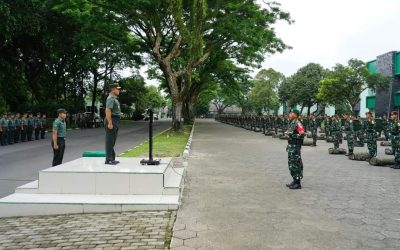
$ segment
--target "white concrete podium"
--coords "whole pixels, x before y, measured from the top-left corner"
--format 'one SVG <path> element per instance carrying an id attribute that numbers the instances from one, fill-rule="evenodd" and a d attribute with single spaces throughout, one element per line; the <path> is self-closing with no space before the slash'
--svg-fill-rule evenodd
<path id="1" fill-rule="evenodd" d="M 38 180 L 17 188 L 14 194 L 0 199 L 0 217 L 59 214 L 103 212 L 114 212 L 148 210 L 177 210 L 180 203 L 180 199 L 184 181 L 185 168 L 173 168 L 172 158 L 163 158 L 159 166 L 146 166 L 140 165 L 141 158 L 119 158 L 120 164 L 114 166 L 104 164 L 104 158 L 89 158 L 79 158 L 79 159 L 54 167 L 40 171 Z"/>

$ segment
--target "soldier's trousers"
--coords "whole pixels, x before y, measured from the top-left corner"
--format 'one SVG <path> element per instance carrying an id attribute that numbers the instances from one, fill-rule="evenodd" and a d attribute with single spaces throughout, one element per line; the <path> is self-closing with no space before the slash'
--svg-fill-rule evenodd
<path id="1" fill-rule="evenodd" d="M 27 126 L 27 139 L 28 141 L 32 141 L 33 131 L 33 126 Z"/>
<path id="2" fill-rule="evenodd" d="M 384 132 L 385 140 L 388 141 L 389 141 L 390 138 L 389 135 L 388 131 L 385 130 Z"/>
<path id="3" fill-rule="evenodd" d="M 367 147 L 369 151 L 369 154 L 371 158 L 376 156 L 377 154 L 377 134 L 374 132 L 368 132 L 367 135 Z"/>
<path id="4" fill-rule="evenodd" d="M 14 133 L 15 129 L 13 128 L 9 128 L 8 133 L 8 143 L 9 145 L 14 144 Z"/>
<path id="5" fill-rule="evenodd" d="M 16 128 L 14 132 L 14 142 L 17 143 L 19 142 L 20 138 L 21 131 L 20 128 Z"/>
<path id="6" fill-rule="evenodd" d="M 316 146 L 317 138 L 317 128 L 313 129 L 315 128 L 311 129 L 311 132 L 313 141 L 313 145 Z"/>
<path id="7" fill-rule="evenodd" d="M 398 136 L 396 136 L 392 142 L 392 149 L 394 144 L 395 145 L 394 158 L 396 165 L 400 164 L 400 145 L 399 147 L 400 137 Z"/>
<path id="8" fill-rule="evenodd" d="M 40 127 L 38 127 L 34 129 L 35 133 L 35 140 L 39 140 L 40 132 Z"/>
<path id="9" fill-rule="evenodd" d="M 58 137 L 57 140 L 58 150 L 54 149 L 54 144 L 52 139 L 51 145 L 53 149 L 53 157 L 52 166 L 56 166 L 62 164 L 63 157 L 65 149 L 65 139 L 61 137 Z"/>
<path id="10" fill-rule="evenodd" d="M 303 177 L 303 165 L 301 157 L 301 145 L 293 145 L 289 144 L 287 147 L 288 157 L 288 165 L 290 173 L 292 177 L 295 182 L 300 182 L 300 181 Z"/>
<path id="11" fill-rule="evenodd" d="M 22 129 L 21 130 L 21 142 L 25 142 L 27 138 L 26 128 Z"/>
<path id="12" fill-rule="evenodd" d="M 349 153 L 353 153 L 354 149 L 354 138 L 352 133 L 348 133 L 347 135 L 346 133 L 347 144 Z"/>
<path id="13" fill-rule="evenodd" d="M 40 131 L 41 133 L 41 139 L 45 139 L 45 136 L 46 130 L 44 126 L 43 129 L 42 127 Z"/>
<path id="14" fill-rule="evenodd" d="M 391 135 L 390 139 L 391 143 L 392 153 L 395 155 L 398 148 L 399 148 L 398 141 L 398 136 Z"/>
<path id="15" fill-rule="evenodd" d="M 7 130 L 3 128 L 3 131 L 0 138 L 0 142 L 2 146 L 4 146 L 8 145 L 8 130 Z"/>
<path id="16" fill-rule="evenodd" d="M 108 129 L 107 122 L 107 120 L 105 120 L 106 138 L 105 138 L 106 158 L 106 162 L 110 161 L 114 161 L 116 156 L 114 148 L 117 139 L 119 127 L 119 123 L 120 119 L 118 118 L 114 118 L 113 116 L 112 121 L 113 125 L 113 129 Z"/>
<path id="17" fill-rule="evenodd" d="M 339 148 L 340 140 L 340 132 L 333 132 L 332 135 L 333 135 L 334 149 L 338 149 Z"/>
<path id="18" fill-rule="evenodd" d="M 364 146 L 365 142 L 364 133 L 361 131 L 359 131 L 357 135 L 357 137 L 360 143 L 360 145 Z"/>
<path id="19" fill-rule="evenodd" d="M 2 140 L 3 136 L 3 133 L 5 132 L 1 131 L 0 134 L 0 145 L 3 146 L 4 146 L 3 143 L 3 138 Z"/>

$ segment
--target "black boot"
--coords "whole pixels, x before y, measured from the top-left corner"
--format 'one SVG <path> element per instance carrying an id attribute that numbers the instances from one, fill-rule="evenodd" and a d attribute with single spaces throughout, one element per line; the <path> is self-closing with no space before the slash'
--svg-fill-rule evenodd
<path id="1" fill-rule="evenodd" d="M 349 156 L 353 155 L 353 150 L 349 150 L 349 152 L 344 156 Z"/>
<path id="2" fill-rule="evenodd" d="M 394 164 L 393 169 L 400 169 L 400 163 L 395 163 L 395 166 Z"/>
<path id="3" fill-rule="evenodd" d="M 295 184 L 295 181 L 290 182 L 292 183 L 287 184 L 285 185 L 289 188 Z"/>
<path id="4" fill-rule="evenodd" d="M 300 181 L 296 181 L 294 184 L 289 187 L 289 189 L 301 189 L 302 188 L 301 185 Z"/>

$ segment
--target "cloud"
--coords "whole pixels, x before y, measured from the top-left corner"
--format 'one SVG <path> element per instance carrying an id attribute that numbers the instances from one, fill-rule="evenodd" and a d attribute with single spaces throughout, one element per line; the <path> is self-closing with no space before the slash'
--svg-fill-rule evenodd
<path id="1" fill-rule="evenodd" d="M 290 45 L 294 49 L 285 51 L 281 54 L 270 55 L 263 64 L 263 68 L 273 68 L 287 75 L 293 74 L 301 67 L 310 62 L 319 63 L 327 68 L 331 68 L 337 63 L 345 63 L 351 58 L 358 58 L 365 61 L 374 60 L 377 56 L 387 52 L 400 49 L 400 33 L 396 31 L 400 26 L 400 1 L 394 0 L 382 0 L 378 1 L 368 0 L 280 0 L 282 9 L 289 12 L 295 21 L 292 25 L 282 22 L 276 24 L 276 31 L 286 44 Z"/>

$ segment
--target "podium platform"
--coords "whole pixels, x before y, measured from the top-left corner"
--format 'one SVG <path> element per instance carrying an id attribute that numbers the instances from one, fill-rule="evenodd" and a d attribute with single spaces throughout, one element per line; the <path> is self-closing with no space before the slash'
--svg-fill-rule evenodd
<path id="1" fill-rule="evenodd" d="M 0 217 L 58 214 L 104 212 L 114 212 L 148 210 L 178 210 L 181 194 L 184 183 L 185 168 L 174 168 L 171 158 L 165 158 L 161 160 L 161 164 L 156 166 L 144 166 L 140 164 L 141 158 L 119 158 L 120 164 L 114 166 L 104 164 L 104 158 L 84 157 L 61 165 L 39 171 L 39 180 L 18 187 L 12 195 L 0 199 Z"/>

